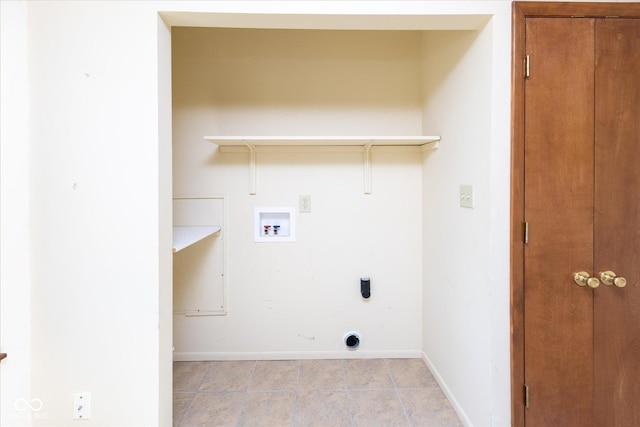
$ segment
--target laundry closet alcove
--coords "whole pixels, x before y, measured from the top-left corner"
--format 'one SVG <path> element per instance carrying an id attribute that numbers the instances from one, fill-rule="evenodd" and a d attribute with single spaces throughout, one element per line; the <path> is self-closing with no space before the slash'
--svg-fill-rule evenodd
<path id="1" fill-rule="evenodd" d="M 438 162 L 449 141 L 444 131 L 440 142 L 438 102 L 442 85 L 476 40 L 479 32 L 475 31 L 320 30 L 173 27 L 172 38 L 174 198 L 206 198 L 212 195 L 224 195 L 226 208 L 226 311 L 220 316 L 188 316 L 180 310 L 174 312 L 174 360 L 269 359 L 375 357 L 422 357 L 424 309 L 425 230 L 435 225 L 437 216 L 428 214 L 430 188 L 424 171 Z M 296 210 L 296 240 L 291 242 L 254 242 L 254 208 L 266 206 Z M 348 351 L 343 340 L 345 332 L 357 329 L 363 336 L 357 351 Z M 371 277 L 371 297 L 364 301 L 360 293 L 360 277 Z M 311 197 L 311 212 L 299 212 L 299 200 L 302 195 Z M 174 275 L 174 294 L 181 294 L 179 275 Z M 440 57 L 443 43 L 451 48 L 444 57 Z M 475 127 L 477 117 L 467 118 Z"/>

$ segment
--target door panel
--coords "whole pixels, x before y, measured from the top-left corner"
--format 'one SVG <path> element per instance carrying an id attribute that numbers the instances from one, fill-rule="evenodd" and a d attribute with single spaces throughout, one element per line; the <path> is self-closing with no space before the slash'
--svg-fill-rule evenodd
<path id="1" fill-rule="evenodd" d="M 527 18 L 526 23 L 526 52 L 531 58 L 531 73 L 525 82 L 525 219 L 529 225 L 529 243 L 525 245 L 524 288 L 524 331 L 525 381 L 530 390 L 530 405 L 526 413 L 526 426 L 590 426 L 593 422 L 592 402 L 593 386 L 593 289 L 576 286 L 572 275 L 581 269 L 593 273 L 593 266 L 594 118 L 594 19 L 553 18 Z"/>
<path id="2" fill-rule="evenodd" d="M 595 416 L 597 426 L 640 426 L 640 20 L 626 19 L 599 19 L 596 24 L 596 122 L 595 145 L 596 158 L 595 215 L 595 271 L 611 270 L 627 279 L 627 287 L 603 286 L 596 290 L 594 310 Z"/>

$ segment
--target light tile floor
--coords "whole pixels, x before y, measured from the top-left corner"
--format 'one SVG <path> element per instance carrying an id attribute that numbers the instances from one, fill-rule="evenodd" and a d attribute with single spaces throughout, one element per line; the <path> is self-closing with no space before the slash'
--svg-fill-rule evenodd
<path id="1" fill-rule="evenodd" d="M 263 427 L 308 426 L 461 426 L 459 419 L 423 361 L 419 359 L 357 359 L 353 360 L 233 361 L 193 362 L 174 362 L 174 427 L 198 426 L 256 426 Z"/>

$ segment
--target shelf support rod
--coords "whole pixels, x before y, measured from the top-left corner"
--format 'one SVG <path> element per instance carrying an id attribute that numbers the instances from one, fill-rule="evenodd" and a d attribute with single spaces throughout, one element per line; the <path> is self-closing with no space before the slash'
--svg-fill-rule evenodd
<path id="1" fill-rule="evenodd" d="M 255 195 L 257 186 L 256 169 L 256 148 L 254 144 L 252 144 L 245 140 L 243 141 L 248 148 L 250 157 L 249 168 L 249 195 Z"/>
<path id="2" fill-rule="evenodd" d="M 371 194 L 372 190 L 371 189 L 372 185 L 371 168 L 371 155 L 370 151 L 374 141 L 370 140 L 364 147 L 364 194 Z"/>

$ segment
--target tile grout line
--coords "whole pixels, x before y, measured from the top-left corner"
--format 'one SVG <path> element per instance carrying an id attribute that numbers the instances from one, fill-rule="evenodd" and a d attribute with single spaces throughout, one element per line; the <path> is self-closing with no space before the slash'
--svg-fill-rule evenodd
<path id="1" fill-rule="evenodd" d="M 242 417 L 246 404 L 247 401 L 249 388 L 253 379 L 257 363 L 257 359 L 252 366 L 250 377 L 249 375 L 249 380 L 245 389 L 242 404 L 240 410 L 238 413 L 238 417 L 236 421 L 236 426 L 240 426 L 240 424 Z"/>
<path id="2" fill-rule="evenodd" d="M 200 389 L 201 386 L 208 374 L 211 366 L 213 363 L 209 362 L 205 362 L 207 368 L 201 380 L 198 385 L 195 389 L 192 397 L 184 411 L 184 412 L 177 423 L 178 426 L 180 426 L 186 416 L 191 408 L 192 405 L 196 397 L 198 396 Z"/>
<path id="3" fill-rule="evenodd" d="M 191 399 L 183 412 L 183 413 L 180 418 L 175 425 L 180 426 L 189 411 L 190 410 L 194 400 L 198 393 L 196 391 L 191 398 Z M 175 397 L 175 393 L 174 393 L 174 399 Z"/>
<path id="4" fill-rule="evenodd" d="M 211 361 L 209 362 L 205 362 L 207 367 L 207 368 L 203 377 L 202 378 L 202 379 L 198 385 L 197 389 L 195 390 L 197 394 L 198 393 L 200 392 L 200 389 L 202 385 L 207 377 L 212 366 L 216 365 L 216 361 Z"/>
<path id="5" fill-rule="evenodd" d="M 296 385 L 294 390 L 295 394 L 294 402 L 293 415 L 293 421 L 292 425 L 295 427 L 296 425 L 296 421 L 298 410 L 298 398 L 300 390 L 299 385 L 300 387 L 300 381 L 301 367 L 302 363 L 300 359 L 297 362 L 297 372 Z"/>
<path id="6" fill-rule="evenodd" d="M 350 389 L 348 383 L 346 374 L 345 361 L 343 358 L 341 361 L 342 371 L 345 389 L 346 393 L 348 410 L 349 410 L 349 416 L 350 426 L 354 426 L 353 414 Z"/>
<path id="7" fill-rule="evenodd" d="M 396 395 L 396 396 L 400 403 L 403 411 L 403 413 L 408 424 L 408 426 L 412 426 L 412 424 L 407 412 L 405 405 L 399 393 L 399 391 L 397 385 L 389 367 L 387 363 L 388 359 L 384 359 L 384 364 L 390 378 L 392 382 L 394 391 Z"/>

